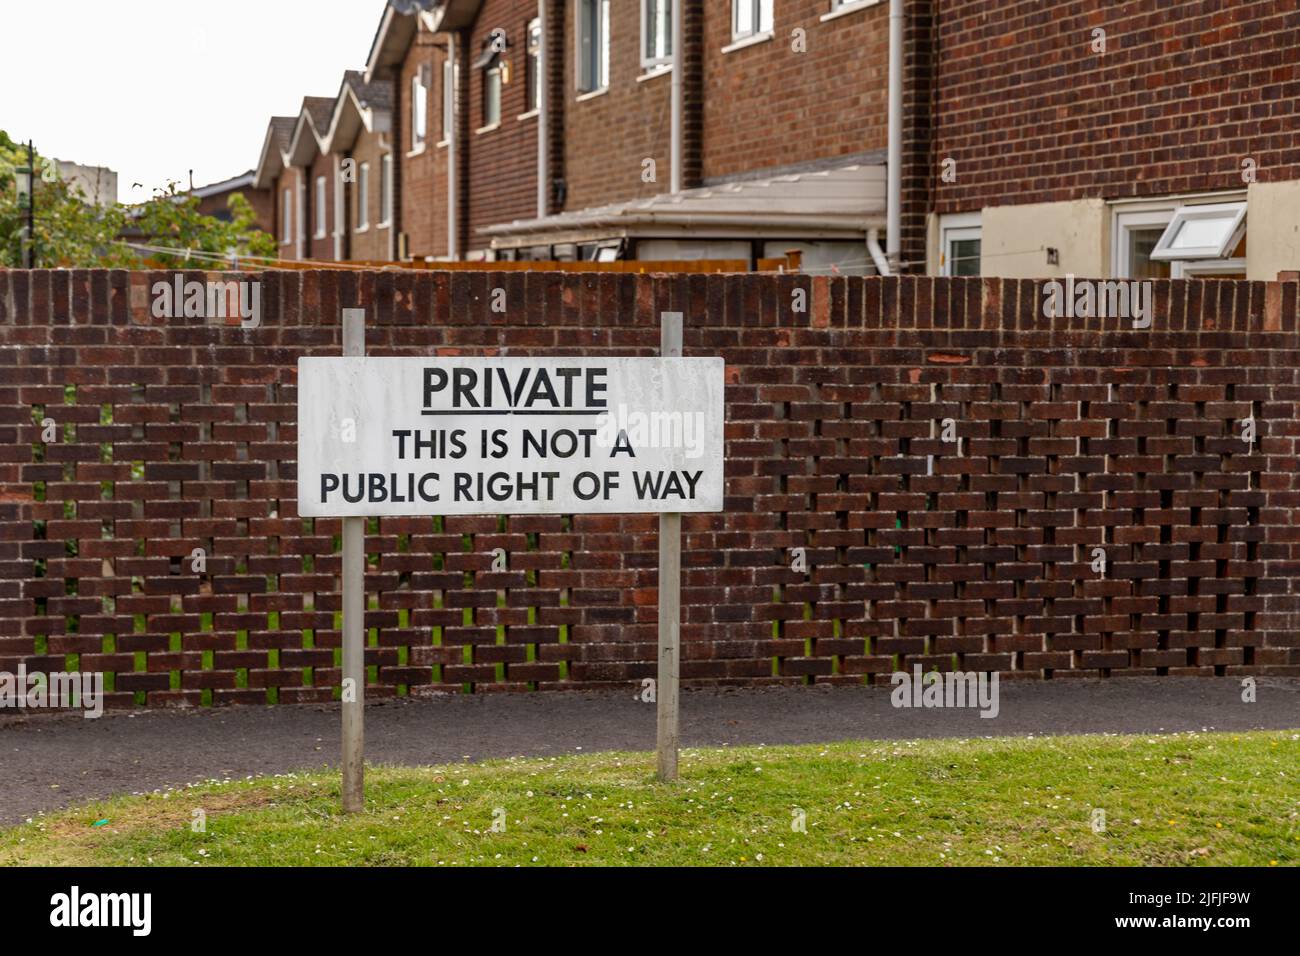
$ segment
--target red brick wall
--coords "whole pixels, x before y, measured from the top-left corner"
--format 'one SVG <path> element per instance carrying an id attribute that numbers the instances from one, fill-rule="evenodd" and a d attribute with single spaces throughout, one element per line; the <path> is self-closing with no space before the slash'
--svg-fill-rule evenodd
<path id="1" fill-rule="evenodd" d="M 484 71 L 473 68 L 472 61 L 462 67 L 462 82 L 469 82 L 469 141 L 468 145 L 469 199 L 469 250 L 483 249 L 491 243 L 476 231 L 488 225 L 537 216 L 537 117 L 518 119 L 526 110 L 526 24 L 538 14 L 536 0 L 485 0 L 470 37 L 469 46 L 472 58 L 477 59 L 494 29 L 504 29 L 509 47 L 499 58 L 510 65 L 510 81 L 501 86 L 500 124 L 493 130 L 478 133 L 484 126 L 483 95 Z"/>
<path id="2" fill-rule="evenodd" d="M 447 148 L 435 145 L 442 139 L 443 119 L 443 68 L 446 36 L 436 39 L 421 26 L 396 77 L 395 97 L 400 113 L 395 117 L 400 139 L 395 153 L 401 166 L 401 230 L 407 234 L 410 255 L 417 259 L 447 255 Z M 410 93 L 412 80 L 421 64 L 428 64 L 432 78 L 427 109 L 428 133 L 425 150 L 411 156 Z"/>
<path id="3" fill-rule="evenodd" d="M 609 92 L 580 102 L 576 76 L 576 0 L 567 0 L 565 7 L 565 78 L 564 82 L 565 138 L 564 166 L 567 194 L 563 209 L 571 210 L 670 191 L 671 181 L 670 73 L 639 83 L 636 79 L 642 75 L 640 52 L 640 3 L 635 0 L 615 0 L 611 2 Z M 654 159 L 656 183 L 642 182 L 643 159 Z"/>
<path id="4" fill-rule="evenodd" d="M 720 50 L 731 43 L 731 0 L 704 0 L 703 175 L 706 179 L 887 148 L 888 2 L 823 22 L 818 18 L 830 10 L 829 0 L 787 0 L 774 4 L 774 39 L 723 54 Z M 794 53 L 792 31 L 804 29 L 807 53 Z"/>
<path id="5" fill-rule="evenodd" d="M 258 329 L 150 318 L 149 288 L 166 273 L 0 271 L 0 670 L 78 667 L 112 674 L 111 705 L 330 700 L 339 683 L 338 519 L 301 520 L 295 513 L 295 358 L 339 352 L 339 308 L 365 307 L 373 355 L 653 353 L 660 310 L 684 311 L 686 355 L 722 354 L 727 361 L 726 511 L 683 518 L 683 678 L 699 682 L 862 682 L 914 664 L 1034 677 L 1183 674 L 1300 674 L 1300 538 L 1295 531 L 1300 344 L 1296 282 L 1157 281 L 1152 329 L 1138 332 L 1091 320 L 1043 319 L 1035 282 L 987 279 L 504 273 L 261 272 L 263 314 Z M 374 697 L 408 692 L 613 686 L 655 673 L 656 521 L 652 515 L 382 518 L 368 540 L 367 591 L 379 602 L 366 621 L 380 636 L 365 658 L 379 669 Z M 935 438 L 943 418 L 955 419 L 960 450 Z M 1238 425 L 1253 415 L 1260 441 L 1245 447 Z M 489 289 L 506 288 L 508 312 L 490 312 Z M 44 446 L 38 422 L 49 417 L 62 437 Z M 808 574 L 791 570 L 793 547 L 807 548 Z M 808 290 L 809 312 L 791 313 L 794 288 Z M 1090 569 L 1094 546 L 1109 555 L 1104 577 Z M 191 549 L 206 549 L 206 573 L 190 571 Z M 507 549 L 509 571 L 490 570 L 495 547 Z"/>
<path id="6" fill-rule="evenodd" d="M 957 182 L 936 184 L 939 213 L 974 210 L 985 206 L 1095 197 L 1114 198 L 1242 187 L 1241 159 L 1254 158 L 1262 181 L 1300 179 L 1300 156 L 1295 149 L 1300 103 L 1300 12 L 1292 1 L 1244 0 L 1226 4 L 1179 0 L 1099 4 L 1074 0 L 1024 0 L 994 4 L 976 0 L 939 4 L 937 15 L 936 161 L 950 157 L 957 161 Z M 1106 54 L 1092 52 L 1093 29 L 1106 30 Z"/>

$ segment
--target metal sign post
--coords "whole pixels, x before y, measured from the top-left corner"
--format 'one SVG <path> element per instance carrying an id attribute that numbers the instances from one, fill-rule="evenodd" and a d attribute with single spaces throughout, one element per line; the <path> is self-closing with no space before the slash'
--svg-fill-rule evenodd
<path id="1" fill-rule="evenodd" d="M 658 615 L 657 745 L 657 776 L 662 781 L 675 781 L 678 777 L 680 641 L 681 533 L 681 513 L 662 513 L 659 518 Z M 663 312 L 661 316 L 661 356 L 665 358 L 680 358 L 682 354 L 683 316 L 681 312 Z"/>
<path id="2" fill-rule="evenodd" d="M 365 523 L 375 516 L 654 514 L 660 515 L 656 723 L 658 777 L 666 782 L 678 779 L 682 513 L 719 512 L 724 507 L 725 363 L 721 356 L 683 358 L 683 313 L 661 314 L 661 357 L 498 356 L 366 357 L 363 309 L 342 310 L 343 356 L 298 358 L 297 497 L 301 518 L 342 518 L 342 803 L 345 813 L 364 811 L 365 593 Z"/>
<path id="3" fill-rule="evenodd" d="M 364 700 L 365 676 L 364 658 L 365 630 L 364 622 L 365 596 L 364 572 L 365 568 L 364 538 L 366 517 L 344 517 L 342 543 L 342 582 L 343 604 L 342 633 L 343 700 L 342 705 L 342 804 L 345 812 L 354 813 L 364 810 Z M 365 356 L 364 309 L 343 309 L 343 356 Z"/>

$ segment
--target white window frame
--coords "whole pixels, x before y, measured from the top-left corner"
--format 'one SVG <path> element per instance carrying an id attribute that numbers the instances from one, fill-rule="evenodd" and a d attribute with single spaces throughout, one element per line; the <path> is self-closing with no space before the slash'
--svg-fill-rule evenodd
<path id="1" fill-rule="evenodd" d="M 327 196 L 326 179 L 323 175 L 315 177 L 314 188 L 314 213 L 315 225 L 313 239 L 325 239 L 327 234 L 326 210 L 325 205 Z"/>
<path id="2" fill-rule="evenodd" d="M 1111 278 L 1132 278 L 1132 271 L 1129 253 L 1128 231 L 1135 229 L 1167 229 L 1181 206 L 1192 210 L 1198 201 L 1223 203 L 1234 202 L 1246 203 L 1245 192 L 1166 197 L 1158 200 L 1144 200 L 1140 202 L 1120 202 L 1112 204 L 1111 235 Z M 1208 274 L 1215 271 L 1226 272 L 1245 271 L 1246 257 L 1211 260 L 1155 260 L 1170 261 L 1170 278 L 1185 278 L 1192 274 Z M 1233 248 L 1241 241 L 1239 236 Z"/>
<path id="3" fill-rule="evenodd" d="M 774 28 L 774 0 L 732 0 L 731 29 L 731 36 L 733 43 L 744 41 L 757 42 L 758 39 L 767 39 L 772 36 Z M 739 26 L 741 10 L 746 8 L 750 11 L 752 22 L 751 29 L 742 31 Z"/>
<path id="4" fill-rule="evenodd" d="M 292 209 L 293 205 L 292 190 L 286 187 L 282 191 L 282 197 L 281 214 L 282 218 L 281 227 L 281 245 L 289 245 L 293 242 L 292 221 Z"/>
<path id="5" fill-rule="evenodd" d="M 945 276 L 953 276 L 952 265 L 951 246 L 954 241 L 976 239 L 981 240 L 980 274 L 983 274 L 982 217 L 981 212 L 941 215 L 939 226 L 939 257 L 940 275 Z"/>
<path id="6" fill-rule="evenodd" d="M 522 116 L 530 116 L 540 109 L 540 91 L 543 80 L 540 69 L 541 57 L 541 18 L 533 18 L 527 25 L 525 32 L 525 83 L 526 89 L 525 112 Z"/>
<path id="7" fill-rule="evenodd" d="M 361 162 L 358 167 L 357 184 L 357 226 L 353 231 L 358 233 L 367 231 L 369 227 L 369 162 Z"/>
<path id="8" fill-rule="evenodd" d="M 674 63 L 672 48 L 672 4 L 675 0 L 641 0 L 641 23 L 640 61 L 643 71 L 648 72 L 660 71 L 669 67 Z M 652 13 L 659 29 L 653 36 L 656 42 L 654 50 L 650 50 Z"/>
<path id="9" fill-rule="evenodd" d="M 377 228 L 385 228 L 389 226 L 392 218 L 393 200 L 393 171 L 391 154 L 386 153 L 381 158 L 380 183 L 380 221 Z"/>
<path id="10" fill-rule="evenodd" d="M 442 133 L 443 137 L 439 145 L 444 146 L 448 144 L 454 134 L 455 90 L 455 77 L 456 69 L 450 59 L 443 62 Z"/>
<path id="11" fill-rule="evenodd" d="M 575 66 L 575 81 L 578 91 L 584 96 L 590 96 L 609 90 L 610 48 L 609 26 L 610 0 L 579 0 L 574 5 L 576 21 Z M 597 36 L 588 38 L 584 13 L 591 8 L 595 8 Z M 588 46 L 593 53 L 584 53 L 583 46 Z M 595 75 L 589 75 L 592 66 L 595 70 Z"/>
<path id="12" fill-rule="evenodd" d="M 1245 232 L 1246 206 L 1245 201 L 1238 203 L 1208 203 L 1179 206 L 1150 256 L 1154 261 L 1222 260 L 1236 248 Z M 1182 227 L 1190 223 L 1208 219 L 1223 220 L 1228 222 L 1228 229 L 1221 241 L 1212 246 L 1194 247 L 1177 249 L 1172 245 Z"/>
<path id="13" fill-rule="evenodd" d="M 1246 261 L 1244 257 L 1226 259 L 1210 260 L 1178 260 L 1172 263 L 1171 278 L 1208 278 L 1226 274 L 1246 273 Z"/>
<path id="14" fill-rule="evenodd" d="M 1133 274 L 1128 233 L 1135 230 L 1166 229 L 1173 216 L 1177 203 L 1172 202 L 1159 207 L 1123 210 L 1115 212 L 1112 242 L 1112 278 L 1131 278 Z"/>
<path id="15" fill-rule="evenodd" d="M 493 61 L 491 66 L 486 67 L 481 70 L 483 87 L 482 94 L 482 103 L 483 123 L 477 132 L 486 132 L 499 126 L 501 119 L 502 93 L 502 64 L 499 54 Z M 489 110 L 489 102 L 494 106 L 494 116 Z M 488 95 L 495 88 L 495 95 L 494 99 Z"/>
<path id="16" fill-rule="evenodd" d="M 883 0 L 830 0 L 830 11 L 819 16 L 819 21 L 823 22 L 837 18 L 875 5 Z"/>
<path id="17" fill-rule="evenodd" d="M 411 93 L 411 144 L 412 152 L 420 151 L 425 147 L 427 139 L 427 115 L 428 91 L 425 75 L 426 65 L 420 65 L 412 76 Z"/>

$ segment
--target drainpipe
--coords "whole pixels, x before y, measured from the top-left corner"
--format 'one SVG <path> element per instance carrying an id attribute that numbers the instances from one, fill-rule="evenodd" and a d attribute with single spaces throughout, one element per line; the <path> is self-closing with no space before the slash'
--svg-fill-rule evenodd
<path id="1" fill-rule="evenodd" d="M 452 89 L 450 98 L 452 113 L 451 131 L 448 143 L 448 165 L 447 170 L 448 192 L 447 200 L 448 248 L 448 259 L 455 260 L 459 259 L 457 222 L 458 218 L 457 203 L 457 149 L 459 129 L 457 110 L 459 96 L 456 51 L 458 36 L 455 32 L 449 35 L 448 52 Z"/>
<path id="2" fill-rule="evenodd" d="M 886 274 L 895 274 L 900 270 L 901 250 L 901 191 L 903 80 L 903 30 L 904 0 L 890 0 L 889 29 L 887 187 L 886 206 L 886 254 L 889 270 Z"/>
<path id="3" fill-rule="evenodd" d="M 294 240 L 295 259 L 307 259 L 307 180 L 311 175 L 311 166 L 294 166 L 298 171 L 298 226 Z"/>
<path id="4" fill-rule="evenodd" d="M 538 0 L 538 11 L 539 33 L 537 82 L 538 86 L 537 129 L 537 219 L 545 218 L 548 213 L 549 174 L 548 165 L 548 128 L 547 91 L 549 72 L 548 58 L 549 54 L 546 41 L 547 27 L 547 7 L 546 0 Z M 525 37 L 525 61 L 527 38 Z"/>
<path id="5" fill-rule="evenodd" d="M 868 230 L 867 237 L 867 246 L 878 275 L 884 276 L 892 274 L 886 256 L 879 244 L 878 229 L 873 227 Z"/>
<path id="6" fill-rule="evenodd" d="M 680 192 L 683 186 L 682 164 L 683 144 L 684 92 L 684 61 L 683 50 L 684 40 L 682 0 L 675 0 L 671 6 L 672 68 L 670 97 L 671 111 L 670 115 L 671 135 L 670 157 L 672 194 Z"/>

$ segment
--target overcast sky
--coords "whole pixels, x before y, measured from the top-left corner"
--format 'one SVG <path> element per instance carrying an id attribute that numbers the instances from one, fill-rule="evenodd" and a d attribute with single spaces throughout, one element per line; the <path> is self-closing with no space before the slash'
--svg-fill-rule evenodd
<path id="1" fill-rule="evenodd" d="M 201 185 L 235 176 L 256 165 L 270 115 L 297 115 L 303 95 L 335 96 L 345 68 L 362 69 L 385 5 L 384 0 L 224 0 L 218 3 L 195 0 L 4 0 L 0 13 L 0 125 L 14 140 L 32 139 L 42 155 L 113 168 L 119 175 L 119 200 L 140 200 L 170 179 Z"/>

